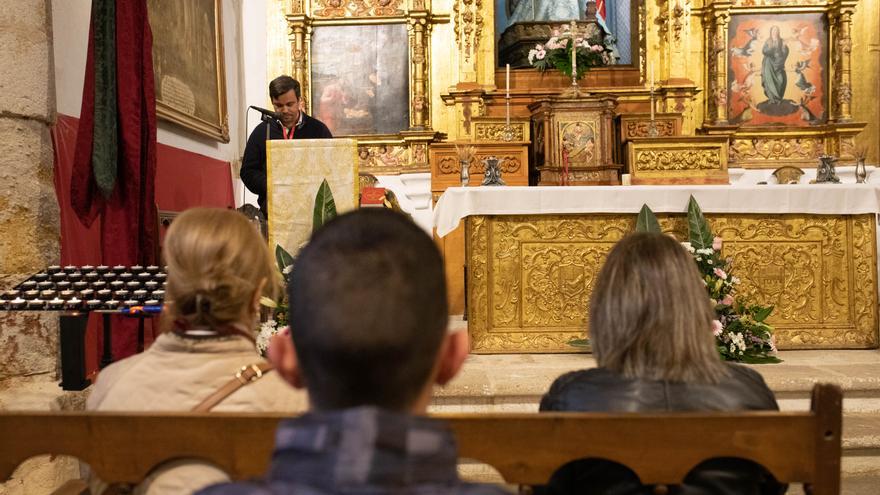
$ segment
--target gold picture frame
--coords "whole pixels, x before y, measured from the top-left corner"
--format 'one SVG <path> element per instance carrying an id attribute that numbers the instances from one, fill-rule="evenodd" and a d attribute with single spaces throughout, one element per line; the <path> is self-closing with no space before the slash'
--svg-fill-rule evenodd
<path id="1" fill-rule="evenodd" d="M 156 105 L 157 115 L 160 119 L 177 124 L 194 132 L 225 143 L 230 141 L 225 82 L 224 45 L 223 46 L 221 0 L 148 0 L 148 10 L 153 38 L 153 66 L 156 89 Z"/>

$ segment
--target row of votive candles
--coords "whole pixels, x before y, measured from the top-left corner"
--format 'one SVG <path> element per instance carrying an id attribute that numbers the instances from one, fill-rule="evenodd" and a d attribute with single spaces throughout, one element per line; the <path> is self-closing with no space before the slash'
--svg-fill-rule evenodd
<path id="1" fill-rule="evenodd" d="M 50 266 L 45 272 L 37 273 L 19 285 L 17 289 L 0 293 L 0 308 L 9 310 L 14 309 L 68 309 L 72 310 L 87 309 L 116 309 L 140 305 L 160 305 L 163 299 L 166 274 L 157 266 L 102 266 L 65 266 Z"/>

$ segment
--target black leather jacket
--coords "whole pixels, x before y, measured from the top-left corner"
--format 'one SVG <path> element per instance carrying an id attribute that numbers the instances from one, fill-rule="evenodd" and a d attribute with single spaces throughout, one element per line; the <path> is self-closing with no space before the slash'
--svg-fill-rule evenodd
<path id="1" fill-rule="evenodd" d="M 728 364 L 729 375 L 717 385 L 688 384 L 626 378 L 608 370 L 600 368 L 571 372 L 557 378 L 541 402 L 540 411 L 628 412 L 716 411 L 779 410 L 774 396 L 759 373 L 745 366 Z M 761 467 L 748 461 L 737 459 L 716 459 L 701 463 L 697 469 L 692 470 L 681 486 L 671 488 L 669 494 L 696 495 L 774 495 L 784 493 L 787 487 L 778 483 Z M 574 494 L 639 495 L 653 493 L 653 487 L 641 484 L 635 474 L 624 466 L 608 461 L 592 459 L 573 462 L 559 469 L 553 476 L 547 486 L 537 488 L 535 492 L 549 494 Z"/>

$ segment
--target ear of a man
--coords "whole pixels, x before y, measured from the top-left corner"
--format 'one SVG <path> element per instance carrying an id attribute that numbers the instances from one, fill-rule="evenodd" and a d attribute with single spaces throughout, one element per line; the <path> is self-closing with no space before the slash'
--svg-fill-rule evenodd
<path id="1" fill-rule="evenodd" d="M 267 358 L 282 378 L 295 388 L 300 389 L 305 388 L 305 381 L 297 359 L 295 347 L 288 330 L 272 336 L 268 347 Z"/>
<path id="2" fill-rule="evenodd" d="M 457 375 L 469 353 L 469 340 L 467 331 L 461 330 L 455 332 L 446 334 L 439 358 L 439 362 L 438 371 L 434 382 L 439 385 L 445 385 Z"/>

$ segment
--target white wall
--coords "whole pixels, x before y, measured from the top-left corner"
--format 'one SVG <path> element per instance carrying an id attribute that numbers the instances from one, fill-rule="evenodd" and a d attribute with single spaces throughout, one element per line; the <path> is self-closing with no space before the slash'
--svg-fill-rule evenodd
<path id="1" fill-rule="evenodd" d="M 245 0 L 242 6 L 242 13 L 240 55 L 242 61 L 243 75 L 242 87 L 243 101 L 241 106 L 245 109 L 251 105 L 267 108 L 268 96 L 268 77 L 266 24 L 267 20 L 267 5 L 266 0 Z M 244 188 L 241 182 L 236 190 L 236 204 L 249 203 L 257 205 L 257 196 Z M 255 126 L 260 123 L 258 114 L 252 111 L 247 116 L 247 122 L 242 118 L 242 134 L 245 141 Z"/>

